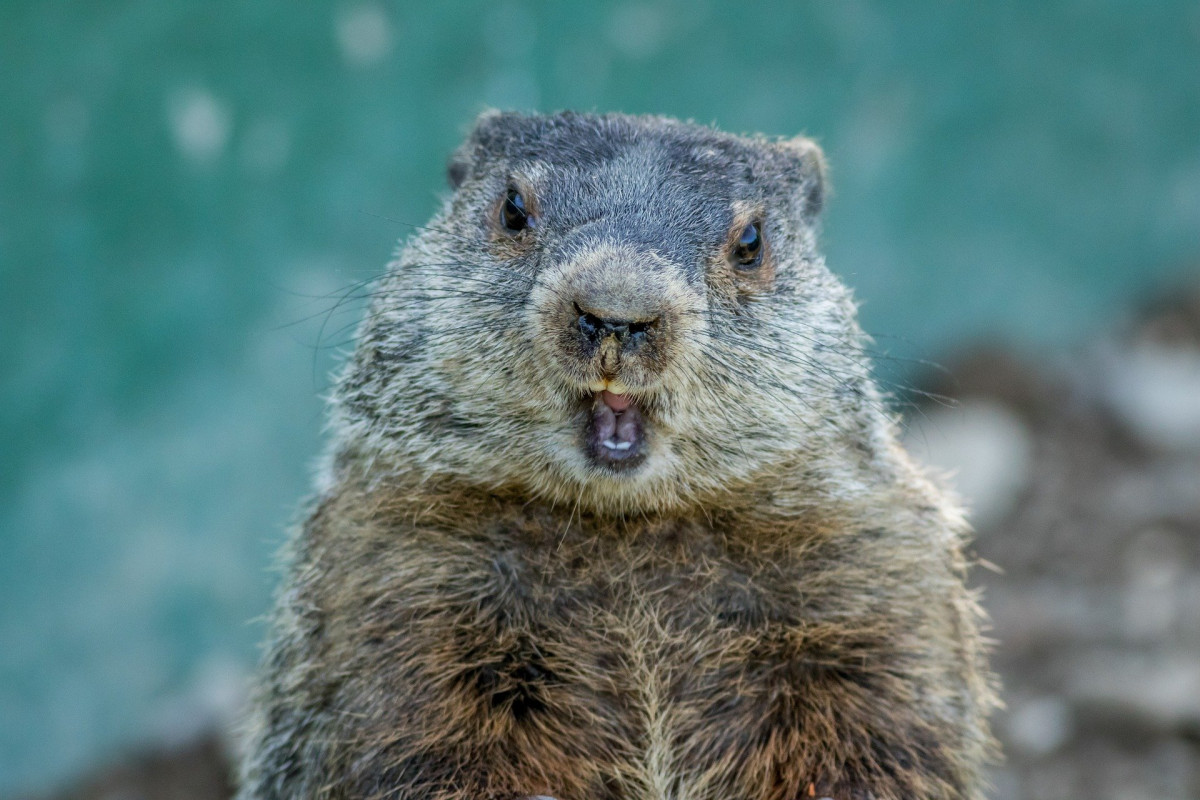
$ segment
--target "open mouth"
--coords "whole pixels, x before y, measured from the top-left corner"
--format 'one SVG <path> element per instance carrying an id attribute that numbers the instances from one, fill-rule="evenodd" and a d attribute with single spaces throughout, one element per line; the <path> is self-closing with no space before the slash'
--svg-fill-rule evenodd
<path id="1" fill-rule="evenodd" d="M 594 394 L 591 414 L 586 435 L 587 450 L 593 461 L 599 465 L 615 470 L 631 469 L 645 460 L 645 423 L 643 415 L 631 398 L 624 394 L 616 394 L 606 389 Z"/>

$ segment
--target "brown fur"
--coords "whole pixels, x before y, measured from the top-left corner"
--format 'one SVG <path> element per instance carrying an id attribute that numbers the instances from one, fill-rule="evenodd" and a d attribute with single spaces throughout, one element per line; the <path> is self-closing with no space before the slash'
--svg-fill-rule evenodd
<path id="1" fill-rule="evenodd" d="M 318 504 L 294 543 L 243 770 L 241 798 L 313 797 L 451 800 L 549 795 L 562 800 L 731 800 L 980 798 L 980 767 L 993 751 L 985 720 L 995 701 L 979 638 L 980 610 L 964 585 L 963 522 L 955 506 L 910 463 L 867 375 L 849 297 L 824 269 L 814 248 L 811 221 L 820 202 L 819 154 L 808 140 L 779 143 L 734 137 L 657 118 L 559 116 L 547 118 L 485 117 L 451 169 L 461 185 L 429 232 L 412 243 L 382 283 L 339 392 L 334 460 Z M 640 177 L 663 151 L 663 170 L 684 171 L 675 148 L 685 148 L 717 175 L 748 169 L 743 194 L 712 219 L 713 242 L 698 271 L 680 268 L 695 236 L 648 251 L 624 233 L 654 211 L 640 211 L 610 237 L 557 251 L 550 246 L 555 210 L 584 202 L 551 190 L 556 169 L 581 163 L 572 143 L 591 136 L 588 154 L 625 141 L 594 173 L 650 193 Z M 634 473 L 611 475 L 580 460 L 577 434 L 579 386 L 606 375 L 624 380 L 647 415 L 649 459 Z M 631 355 L 574 353 L 563 298 L 579 298 L 662 320 L 646 347 Z M 497 240 L 494 200 L 514 172 L 547 197 L 544 228 Z M 768 248 L 762 269 L 748 276 L 724 266 L 729 237 L 762 209 L 791 209 L 763 225 Z M 508 276 L 537 251 L 543 259 L 525 282 Z M 455 292 L 484 275 L 488 298 Z M 536 158 L 509 151 L 513 142 L 535 142 Z M 701 182 L 670 190 L 718 193 Z M 637 169 L 604 173 L 624 157 Z M 491 272 L 429 267 L 456 262 Z M 804 333 L 776 340 L 789 325 Z"/>

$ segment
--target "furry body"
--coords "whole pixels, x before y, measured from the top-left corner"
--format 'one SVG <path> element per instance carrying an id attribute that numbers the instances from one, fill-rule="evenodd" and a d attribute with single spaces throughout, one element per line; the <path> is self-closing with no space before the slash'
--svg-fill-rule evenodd
<path id="1" fill-rule="evenodd" d="M 336 396 L 334 457 L 318 503 L 297 538 L 255 709 L 240 797 L 514 798 L 546 794 L 562 800 L 792 800 L 815 794 L 837 798 L 979 798 L 979 768 L 992 750 L 985 717 L 995 702 L 979 642 L 979 610 L 964 584 L 963 522 L 957 508 L 904 456 L 867 369 L 849 295 L 824 267 L 813 233 L 823 194 L 823 166 L 812 142 L 736 137 L 660 118 L 486 115 L 450 165 L 456 190 L 429 228 L 411 241 L 381 282 Z M 603 403 L 637 419 L 634 467 L 603 461 L 586 434 Z M 646 328 L 641 340 L 587 337 L 587 320 L 618 318 Z M 766 242 L 753 263 L 730 256 L 753 225 Z M 529 207 L 528 227 L 505 227 L 504 197 Z"/>

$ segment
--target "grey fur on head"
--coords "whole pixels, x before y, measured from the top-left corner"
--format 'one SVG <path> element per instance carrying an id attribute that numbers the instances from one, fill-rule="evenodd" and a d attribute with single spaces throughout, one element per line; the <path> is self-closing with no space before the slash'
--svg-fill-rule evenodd
<path id="1" fill-rule="evenodd" d="M 549 499 L 626 513 L 691 505 L 752 480 L 782 461 L 802 461 L 805 451 L 821 452 L 847 433 L 842 427 L 870 425 L 866 410 L 878 401 L 867 378 L 850 295 L 827 270 L 815 244 L 817 217 L 825 192 L 823 156 L 811 140 L 736 136 L 660 117 L 563 114 L 533 117 L 493 111 L 482 115 L 448 169 L 454 190 L 432 222 L 408 243 L 379 284 L 358 338 L 358 349 L 337 390 L 337 425 L 342 443 L 381 471 L 394 464 L 498 487 L 512 484 Z M 645 292 L 648 280 L 673 321 L 673 337 L 659 374 L 629 388 L 655 417 L 648 457 L 635 479 L 592 467 L 580 451 L 574 405 L 586 386 L 549 352 L 572 279 L 583 283 L 605 269 L 603 292 Z M 520 187 L 537 206 L 537 224 L 526 247 L 509 251 L 493 234 L 497 204 L 510 186 Z M 737 219 L 759 219 L 770 263 L 757 274 L 741 275 L 728 264 L 723 247 Z M 847 416 L 848 401 L 865 413 Z"/>

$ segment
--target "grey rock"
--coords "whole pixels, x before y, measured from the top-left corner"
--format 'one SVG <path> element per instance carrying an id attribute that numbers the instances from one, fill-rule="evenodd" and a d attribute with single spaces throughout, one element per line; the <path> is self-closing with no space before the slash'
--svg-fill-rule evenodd
<path id="1" fill-rule="evenodd" d="M 1007 744 L 1030 756 L 1041 757 L 1056 751 L 1069 741 L 1074 732 L 1074 722 L 1070 706 L 1064 698 L 1057 696 L 1045 696 L 1015 704 L 1006 722 L 1005 731 Z"/>
<path id="2" fill-rule="evenodd" d="M 1114 650 L 1091 652 L 1080 656 L 1071 662 L 1068 691 L 1073 702 L 1080 707 L 1136 722 L 1164 732 L 1193 730 L 1200 725 L 1200 652 L 1180 650 L 1166 653 L 1141 651 L 1133 652 Z"/>
<path id="3" fill-rule="evenodd" d="M 967 503 L 971 520 L 976 527 L 986 529 L 1006 515 L 1028 484 L 1034 448 L 1033 437 L 1023 420 L 1006 406 L 991 399 L 972 398 L 963 400 L 957 407 L 928 409 L 924 415 L 911 419 L 904 443 L 917 460 L 951 475 L 951 483 Z"/>
<path id="4" fill-rule="evenodd" d="M 1190 347 L 1143 343 L 1115 353 L 1108 358 L 1105 392 L 1109 405 L 1134 432 L 1147 443 L 1162 450 L 1200 450 L 1200 350 Z"/>

